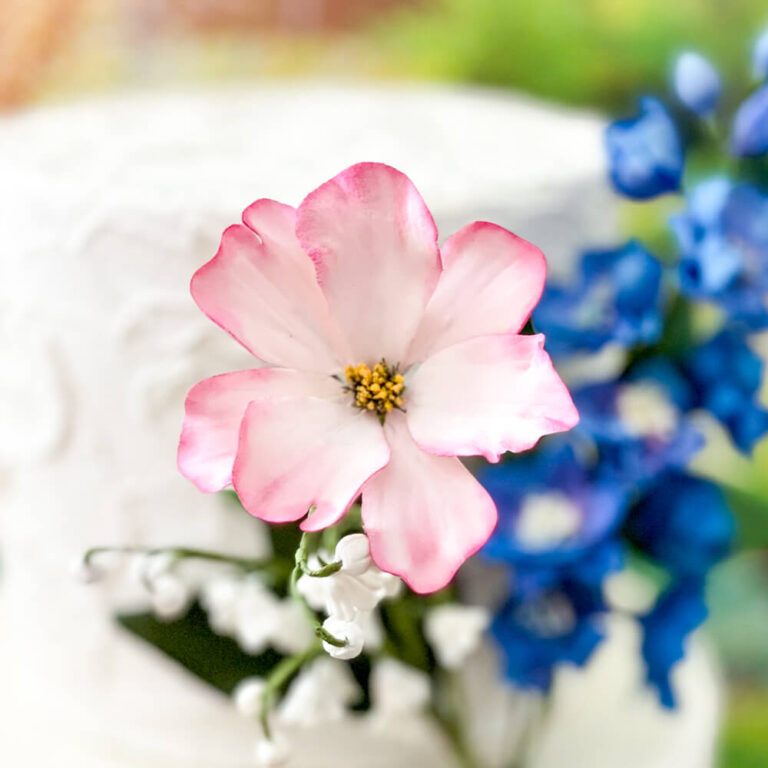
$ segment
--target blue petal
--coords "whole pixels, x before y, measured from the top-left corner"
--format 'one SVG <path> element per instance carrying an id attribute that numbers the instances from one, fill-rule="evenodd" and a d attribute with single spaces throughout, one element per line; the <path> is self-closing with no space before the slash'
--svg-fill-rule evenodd
<path id="1" fill-rule="evenodd" d="M 691 352 L 686 362 L 686 370 L 695 392 L 696 406 L 708 410 L 728 429 L 735 444 L 742 452 L 749 453 L 760 438 L 768 432 L 768 413 L 759 405 L 758 398 L 763 372 L 763 361 L 748 345 L 742 335 L 733 330 L 724 330 Z"/>
<path id="2" fill-rule="evenodd" d="M 732 284 L 743 268 L 743 253 L 732 245 L 720 234 L 711 234 L 704 237 L 693 252 L 681 259 L 678 269 L 682 293 L 696 297 L 708 297 L 718 294 Z"/>
<path id="3" fill-rule="evenodd" d="M 706 58 L 695 52 L 686 52 L 679 56 L 674 67 L 673 86 L 678 99 L 687 107 L 700 116 L 706 116 L 713 112 L 719 98 L 721 86 L 719 75 L 713 66 Z"/>
<path id="4" fill-rule="evenodd" d="M 759 156 L 768 152 L 768 85 L 764 85 L 744 101 L 736 112 L 733 123 L 731 141 L 731 150 L 735 156 Z"/>
<path id="5" fill-rule="evenodd" d="M 673 585 L 661 596 L 652 610 L 640 620 L 643 631 L 642 653 L 646 666 L 647 681 L 656 688 L 663 706 L 670 709 L 676 707 L 676 699 L 670 678 L 672 669 L 685 655 L 685 641 L 689 634 L 706 620 L 707 610 L 703 593 L 703 583 L 696 580 L 684 580 Z"/>
<path id="6" fill-rule="evenodd" d="M 608 126 L 605 137 L 610 166 L 610 176 L 617 190 L 630 198 L 647 199 L 679 188 L 684 166 L 684 155 L 675 125 L 664 106 L 655 98 L 645 97 L 640 100 L 640 114 L 633 118 L 615 122 Z"/>
<path id="7" fill-rule="evenodd" d="M 627 531 L 634 544 L 679 577 L 704 577 L 713 566 L 729 553 L 734 537 L 735 523 L 722 490 L 709 481 L 677 472 L 669 472 L 655 483 L 652 490 L 634 508 L 627 524 Z"/>

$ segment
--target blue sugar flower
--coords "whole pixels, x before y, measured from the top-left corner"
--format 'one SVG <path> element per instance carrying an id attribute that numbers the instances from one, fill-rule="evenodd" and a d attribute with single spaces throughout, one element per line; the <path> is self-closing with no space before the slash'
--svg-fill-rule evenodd
<path id="1" fill-rule="evenodd" d="M 667 708 L 675 708 L 676 700 L 671 679 L 672 667 L 685 656 L 685 641 L 689 634 L 706 620 L 707 610 L 704 598 L 702 581 L 694 579 L 676 582 L 662 594 L 653 609 L 640 620 L 643 631 L 642 655 L 646 665 L 646 676 L 648 681 L 657 691 L 662 705 Z"/>
<path id="2" fill-rule="evenodd" d="M 498 506 L 499 516 L 497 528 L 483 551 L 488 558 L 516 565 L 539 567 L 563 565 L 588 557 L 590 550 L 612 534 L 622 521 L 626 510 L 628 494 L 623 485 L 610 479 L 594 480 L 589 469 L 578 459 L 571 445 L 550 443 L 535 453 L 522 455 L 504 463 L 488 467 L 478 476 Z"/>
<path id="3" fill-rule="evenodd" d="M 768 198 L 749 184 L 735 185 L 725 178 L 716 177 L 701 184 L 690 193 L 685 211 L 671 218 L 670 223 L 681 252 L 678 270 L 681 291 L 692 298 L 713 300 L 718 303 L 732 319 L 754 330 L 768 326 L 768 306 L 765 301 L 768 290 Z"/>
<path id="4" fill-rule="evenodd" d="M 768 28 L 761 33 L 753 48 L 752 57 L 753 74 L 756 79 L 761 80 L 768 78 Z"/>
<path id="5" fill-rule="evenodd" d="M 595 550 L 578 566 L 556 569 L 516 571 L 515 591 L 498 613 L 492 624 L 492 633 L 502 649 L 507 677 L 520 686 L 545 691 L 550 687 L 555 666 L 564 663 L 583 666 L 603 638 L 602 618 L 607 609 L 602 592 L 602 581 L 607 573 L 622 566 L 618 544 L 611 542 Z"/>
<path id="6" fill-rule="evenodd" d="M 695 52 L 685 52 L 679 56 L 675 63 L 673 75 L 673 85 L 675 93 L 679 101 L 699 116 L 708 116 L 714 111 L 719 98 L 721 86 L 719 75 L 713 66 L 706 58 Z"/>
<path id="7" fill-rule="evenodd" d="M 676 127 L 665 107 L 656 98 L 644 97 L 639 100 L 640 114 L 635 117 L 614 122 L 607 127 L 606 142 L 609 158 L 611 180 L 619 192 L 633 199 L 647 199 L 679 189 L 684 167 L 684 154 Z"/>
<path id="8" fill-rule="evenodd" d="M 550 351 L 554 355 L 596 351 L 609 342 L 616 342 L 626 346 L 651 343 L 659 337 L 662 327 L 662 270 L 659 262 L 636 241 L 631 241 L 617 249 L 588 251 L 582 255 L 575 284 L 570 287 L 548 285 L 534 313 L 534 323 L 538 330 L 546 334 Z"/>
<path id="9" fill-rule="evenodd" d="M 696 452 L 702 447 L 704 440 L 685 414 L 691 403 L 691 396 L 684 382 L 678 376 L 672 381 L 671 364 L 663 367 L 659 364 L 658 369 L 664 368 L 667 378 L 656 378 L 656 369 L 624 381 L 593 384 L 576 391 L 572 395 L 582 418 L 575 434 L 586 434 L 596 445 L 600 456 L 596 475 L 629 485 L 639 490 L 649 487 L 658 477 L 669 469 L 685 467 Z"/>
<path id="10" fill-rule="evenodd" d="M 728 429 L 736 446 L 744 453 L 750 453 L 754 445 L 768 430 L 768 412 L 757 402 L 763 374 L 763 361 L 748 345 L 742 336 L 732 330 L 725 329 L 693 351 L 687 359 L 686 370 L 695 392 L 694 406 L 709 411 Z"/>
<path id="11" fill-rule="evenodd" d="M 768 85 L 763 85 L 742 103 L 735 114 L 732 127 L 731 144 L 731 150 L 736 157 L 759 156 L 768 152 Z"/>
<path id="12" fill-rule="evenodd" d="M 735 527 L 734 520 L 722 491 L 718 486 L 706 480 L 677 472 L 669 472 L 655 483 L 652 492 L 646 495 L 633 509 L 626 526 L 626 530 L 632 542 L 679 578 L 703 578 L 714 565 L 728 554 L 733 541 Z"/>

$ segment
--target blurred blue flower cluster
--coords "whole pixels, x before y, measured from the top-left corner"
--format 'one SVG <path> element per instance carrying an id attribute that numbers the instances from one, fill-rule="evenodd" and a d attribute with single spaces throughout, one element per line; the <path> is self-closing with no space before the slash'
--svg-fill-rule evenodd
<path id="1" fill-rule="evenodd" d="M 768 165 L 768 84 L 759 85 L 730 116 L 722 113 L 722 80 L 714 65 L 696 51 L 679 55 L 670 78 L 680 120 L 656 97 L 642 97 L 636 116 L 610 124 L 605 135 L 611 181 L 621 196 L 644 201 L 672 192 L 679 201 L 668 222 L 670 249 L 656 255 L 635 239 L 615 248 L 583 252 L 569 282 L 548 285 L 533 318 L 564 375 L 577 370 L 579 379 L 570 382 L 582 421 L 568 436 L 550 439 L 533 452 L 484 469 L 479 476 L 497 503 L 501 520 L 483 554 L 508 569 L 508 594 L 491 628 L 505 656 L 507 677 L 522 686 L 548 690 L 559 664 L 584 665 L 605 635 L 605 617 L 615 609 L 605 588 L 608 577 L 630 566 L 655 574 L 656 597 L 649 609 L 634 616 L 643 636 L 641 648 L 648 681 L 665 707 L 676 706 L 671 671 L 684 655 L 687 637 L 706 617 L 705 587 L 709 571 L 732 550 L 736 525 L 723 488 L 690 470 L 691 461 L 704 444 L 707 419 L 720 422 L 736 449 L 747 455 L 768 431 L 768 413 L 759 400 L 764 363 L 755 350 L 755 334 L 768 328 Z M 697 179 L 687 160 L 696 151 L 697 139 L 720 167 Z M 768 79 L 768 30 L 754 46 L 752 66 L 756 79 Z M 620 352 L 607 371 L 600 358 L 608 349 Z"/>

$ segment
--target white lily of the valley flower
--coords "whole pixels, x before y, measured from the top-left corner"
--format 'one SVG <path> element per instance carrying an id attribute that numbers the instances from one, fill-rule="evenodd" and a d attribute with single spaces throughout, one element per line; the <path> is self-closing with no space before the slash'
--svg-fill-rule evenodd
<path id="1" fill-rule="evenodd" d="M 263 739 L 258 742 L 256 749 L 256 756 L 257 764 L 263 768 L 275 768 L 286 765 L 290 757 L 290 750 L 286 742 L 277 736 L 270 739 Z"/>
<path id="2" fill-rule="evenodd" d="M 92 557 L 86 560 L 85 555 L 79 555 L 71 561 L 69 568 L 71 575 L 78 581 L 83 584 L 91 584 L 101 580 L 108 574 L 109 569 L 105 563 L 95 557 Z"/>
<path id="3" fill-rule="evenodd" d="M 298 583 L 299 591 L 314 610 L 325 612 L 328 616 L 349 623 L 357 624 L 371 647 L 379 647 L 381 643 L 380 627 L 373 611 L 383 599 L 395 596 L 403 585 L 399 578 L 379 570 L 371 561 L 368 540 L 364 534 L 351 534 L 338 541 L 333 560 L 342 564 L 341 569 L 332 575 L 325 577 L 302 576 Z M 309 563 L 311 568 L 317 568 L 321 564 L 319 559 L 313 557 Z M 339 658 L 337 649 L 332 655 Z"/>
<path id="4" fill-rule="evenodd" d="M 430 685 L 429 676 L 424 672 L 393 659 L 383 659 L 376 663 L 372 671 L 370 684 L 373 712 L 375 718 L 382 721 L 419 714 L 427 707 L 430 699 Z"/>
<path id="5" fill-rule="evenodd" d="M 359 576 L 366 572 L 371 566 L 370 548 L 367 536 L 360 533 L 347 535 L 338 542 L 335 551 L 336 560 L 342 562 L 342 570 L 348 574 L 354 576 Z"/>
<path id="6" fill-rule="evenodd" d="M 278 651 L 286 655 L 291 655 L 305 651 L 312 644 L 315 639 L 313 628 L 302 606 L 293 599 L 287 598 L 280 602 L 277 608 L 278 614 L 278 620 L 274 626 L 271 641 L 272 646 Z"/>
<path id="7" fill-rule="evenodd" d="M 360 696 L 360 691 L 347 665 L 337 664 L 329 658 L 321 657 L 303 670 L 291 685 L 281 704 L 277 717 L 283 725 L 310 727 L 323 722 L 342 720 L 348 709 Z"/>
<path id="8" fill-rule="evenodd" d="M 470 654 L 476 650 L 484 633 L 490 622 L 490 614 L 486 608 L 479 606 L 469 606 L 454 604 L 447 604 L 433 608 L 427 613 L 424 626 L 425 634 L 440 664 L 449 669 L 458 669 Z"/>
<path id="9" fill-rule="evenodd" d="M 223 577 L 211 581 L 203 586 L 201 593 L 201 602 L 207 614 L 209 623 L 214 632 L 223 635 L 232 635 L 236 632 L 237 620 L 237 604 L 239 593 L 240 581 L 232 578 Z"/>
<path id="10" fill-rule="evenodd" d="M 358 656 L 362 651 L 364 643 L 364 631 L 358 623 L 332 616 L 323 621 L 323 628 L 334 637 L 341 641 L 346 641 L 345 645 L 339 647 L 323 640 L 323 648 L 331 657 L 341 660 L 349 660 Z"/>
<path id="11" fill-rule="evenodd" d="M 234 691 L 233 696 L 236 708 L 241 715 L 248 718 L 258 718 L 261 712 L 263 695 L 266 688 L 266 683 L 264 679 L 257 677 L 252 677 L 244 680 L 239 683 Z"/>
<path id="12" fill-rule="evenodd" d="M 165 572 L 158 576 L 151 584 L 151 603 L 153 611 L 159 618 L 166 620 L 172 620 L 180 617 L 187 611 L 194 597 L 193 593 L 181 578 L 171 572 Z"/>
<path id="13" fill-rule="evenodd" d="M 241 584 L 237 599 L 235 636 L 242 649 L 251 654 L 257 655 L 263 652 L 268 647 L 275 636 L 279 634 L 281 616 L 279 599 L 260 582 L 252 578 L 246 578 Z"/>

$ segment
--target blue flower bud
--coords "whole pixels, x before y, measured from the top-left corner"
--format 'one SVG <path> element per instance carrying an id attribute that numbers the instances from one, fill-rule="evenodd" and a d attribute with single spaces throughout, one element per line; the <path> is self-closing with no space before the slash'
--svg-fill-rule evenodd
<path id="1" fill-rule="evenodd" d="M 756 79 L 762 80 L 768 78 L 768 29 L 765 29 L 757 40 L 753 49 L 753 55 L 752 59 L 753 73 Z"/>
<path id="2" fill-rule="evenodd" d="M 611 180 L 619 192 L 633 199 L 648 199 L 679 188 L 684 166 L 684 155 L 675 125 L 665 107 L 656 98 L 646 97 L 640 100 L 640 114 L 632 118 L 614 122 L 608 126 L 605 137 L 609 158 Z"/>
<path id="3" fill-rule="evenodd" d="M 685 52 L 679 56 L 675 64 L 673 76 L 673 87 L 678 99 L 683 104 L 699 116 L 707 116 L 713 112 L 719 98 L 721 86 L 720 78 L 716 70 L 708 60 L 696 52 Z"/>
<path id="4" fill-rule="evenodd" d="M 741 157 L 746 156 L 759 156 L 768 152 L 768 85 L 764 85 L 742 103 L 736 113 L 733 123 L 731 141 L 731 149 L 734 155 Z"/>

